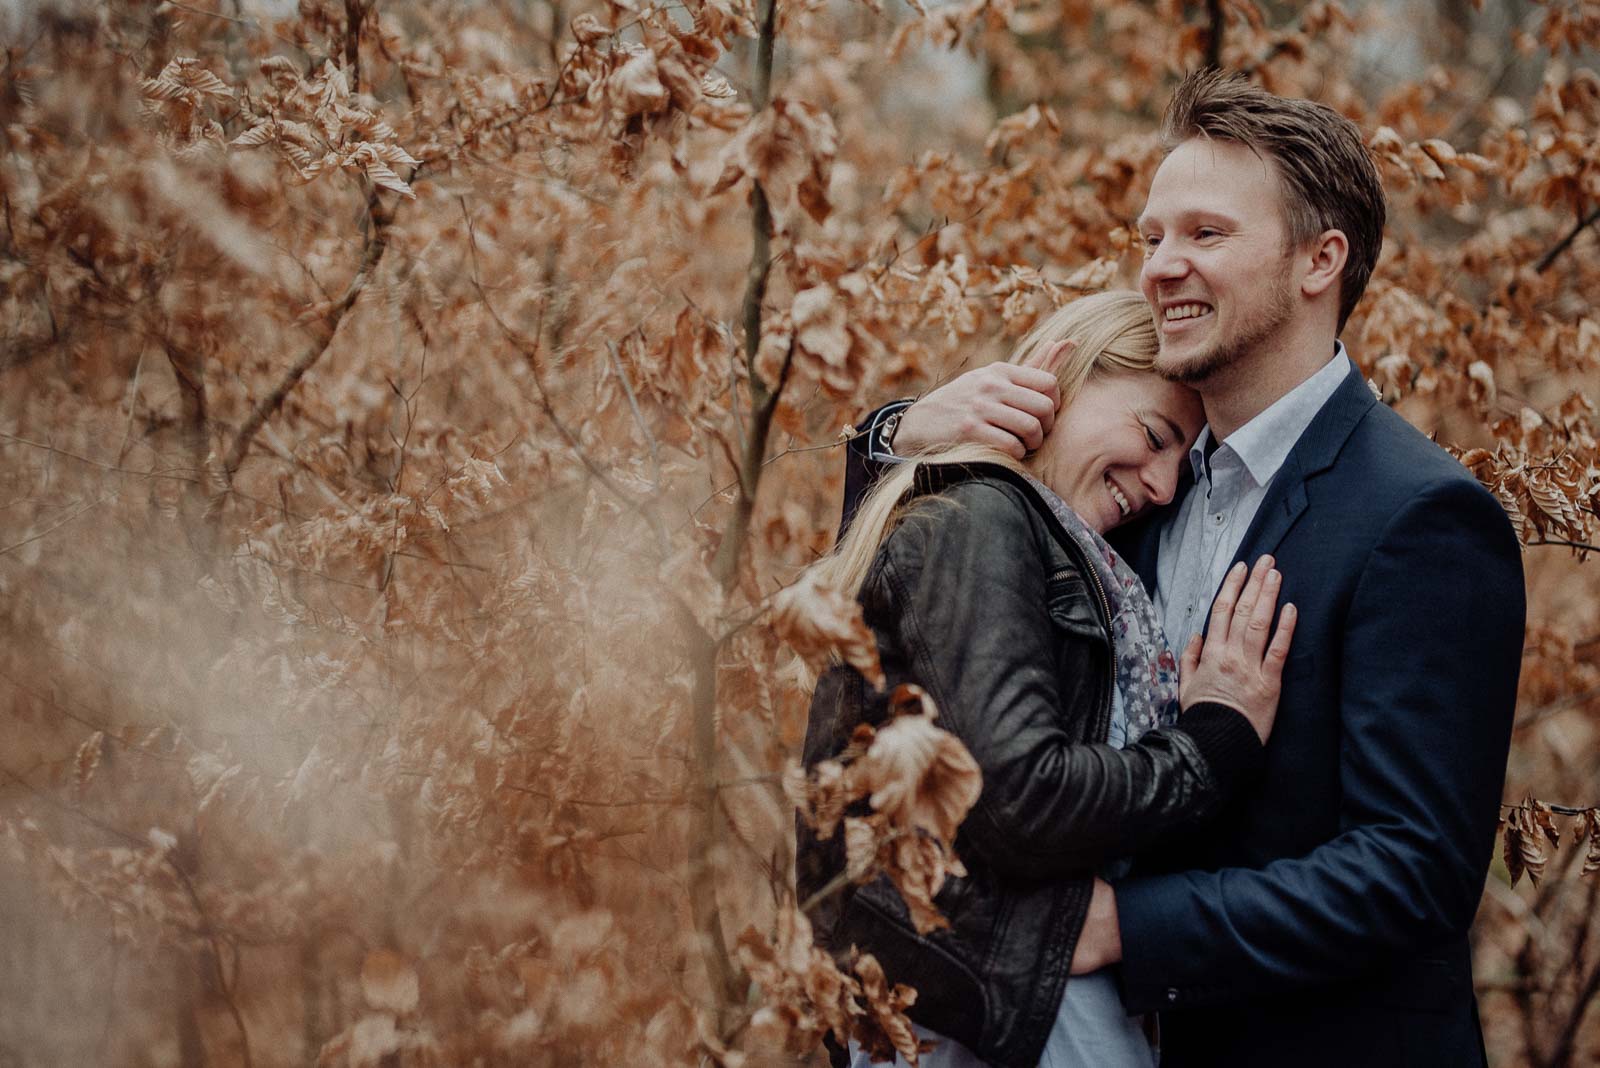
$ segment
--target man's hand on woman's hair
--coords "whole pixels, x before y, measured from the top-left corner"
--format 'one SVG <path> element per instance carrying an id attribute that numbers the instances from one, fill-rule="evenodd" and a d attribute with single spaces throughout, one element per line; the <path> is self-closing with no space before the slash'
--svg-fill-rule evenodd
<path id="1" fill-rule="evenodd" d="M 892 446 L 898 455 L 908 455 L 930 446 L 963 443 L 989 444 L 1019 460 L 1038 447 L 1051 430 L 1061 398 L 1055 371 L 1060 361 L 1073 350 L 1071 340 L 1042 348 L 1033 358 L 1018 364 L 999 362 L 967 372 L 925 395 L 904 411 Z"/>

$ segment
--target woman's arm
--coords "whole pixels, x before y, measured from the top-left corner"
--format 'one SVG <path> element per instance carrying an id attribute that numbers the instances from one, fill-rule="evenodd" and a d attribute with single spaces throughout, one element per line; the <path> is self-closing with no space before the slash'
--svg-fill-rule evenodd
<path id="1" fill-rule="evenodd" d="M 1058 587 L 1072 576 L 1045 574 L 1050 533 L 1018 488 L 987 480 L 956 485 L 937 500 L 917 505 L 889 538 L 863 597 L 869 623 L 877 630 L 895 671 L 926 688 L 938 706 L 942 725 L 962 739 L 984 772 L 983 790 L 963 829 L 963 847 L 997 870 L 1035 878 L 1088 870 L 1109 856 L 1128 852 L 1168 828 L 1210 812 L 1231 789 L 1260 766 L 1263 748 L 1255 730 L 1239 712 L 1217 703 L 1191 706 L 1179 727 L 1152 732 L 1125 749 L 1081 743 L 1076 718 L 1097 716 L 1105 696 L 1093 684 L 1095 658 L 1109 658 L 1107 640 L 1097 624 L 1053 619 L 1047 594 L 1053 576 Z"/>

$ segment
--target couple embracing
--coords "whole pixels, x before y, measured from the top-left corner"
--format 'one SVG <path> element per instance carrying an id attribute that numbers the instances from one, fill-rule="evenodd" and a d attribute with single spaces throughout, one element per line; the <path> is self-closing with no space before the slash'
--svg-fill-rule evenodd
<path id="1" fill-rule="evenodd" d="M 1322 105 L 1277 97 L 1237 77 L 1207 71 L 1180 84 L 1162 124 L 1166 151 L 1140 219 L 1142 293 L 1103 293 L 1065 305 L 1022 342 L 1011 362 L 971 371 L 914 403 L 881 408 L 851 445 L 843 536 L 819 568 L 859 598 L 890 682 L 922 685 L 983 770 L 983 789 L 956 842 L 969 876 L 949 882 L 936 900 L 951 926 L 923 937 L 885 879 L 830 900 L 813 925 L 835 952 L 858 946 L 919 992 L 911 1013 L 936 1068 L 1107 1068 L 1206 1065 L 1484 1065 L 1467 936 L 1490 856 L 1512 720 L 1525 617 L 1520 551 L 1504 512 L 1462 467 L 1375 398 L 1337 339 L 1379 257 L 1385 212 L 1381 181 L 1354 124 Z M 839 665 L 821 678 L 811 706 L 806 760 L 836 756 L 857 724 L 882 718 L 884 699 Z M 842 849 L 800 830 L 798 879 L 802 899 L 843 868 Z M 868 1063 L 854 1048 L 833 1050 L 835 1063 Z"/>

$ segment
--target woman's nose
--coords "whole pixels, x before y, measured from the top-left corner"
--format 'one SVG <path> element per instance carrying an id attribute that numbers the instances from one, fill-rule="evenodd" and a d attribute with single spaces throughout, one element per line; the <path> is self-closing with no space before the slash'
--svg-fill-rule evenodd
<path id="1" fill-rule="evenodd" d="M 1165 505 L 1174 498 L 1178 481 L 1180 465 L 1184 457 L 1174 449 L 1173 454 L 1160 457 L 1145 466 L 1144 481 L 1151 500 L 1154 504 Z"/>

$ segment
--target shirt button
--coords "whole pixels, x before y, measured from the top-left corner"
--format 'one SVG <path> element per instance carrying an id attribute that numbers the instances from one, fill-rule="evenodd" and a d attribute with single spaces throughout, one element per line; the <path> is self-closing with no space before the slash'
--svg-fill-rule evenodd
<path id="1" fill-rule="evenodd" d="M 1224 514 L 1218 513 L 1213 515 L 1213 520 L 1216 524 L 1220 525 L 1224 522 L 1225 518 Z"/>
<path id="2" fill-rule="evenodd" d="M 1169 1003 L 1169 1004 L 1178 1002 L 1179 992 L 1177 988 L 1168 988 L 1166 992 L 1166 999 Z"/>

